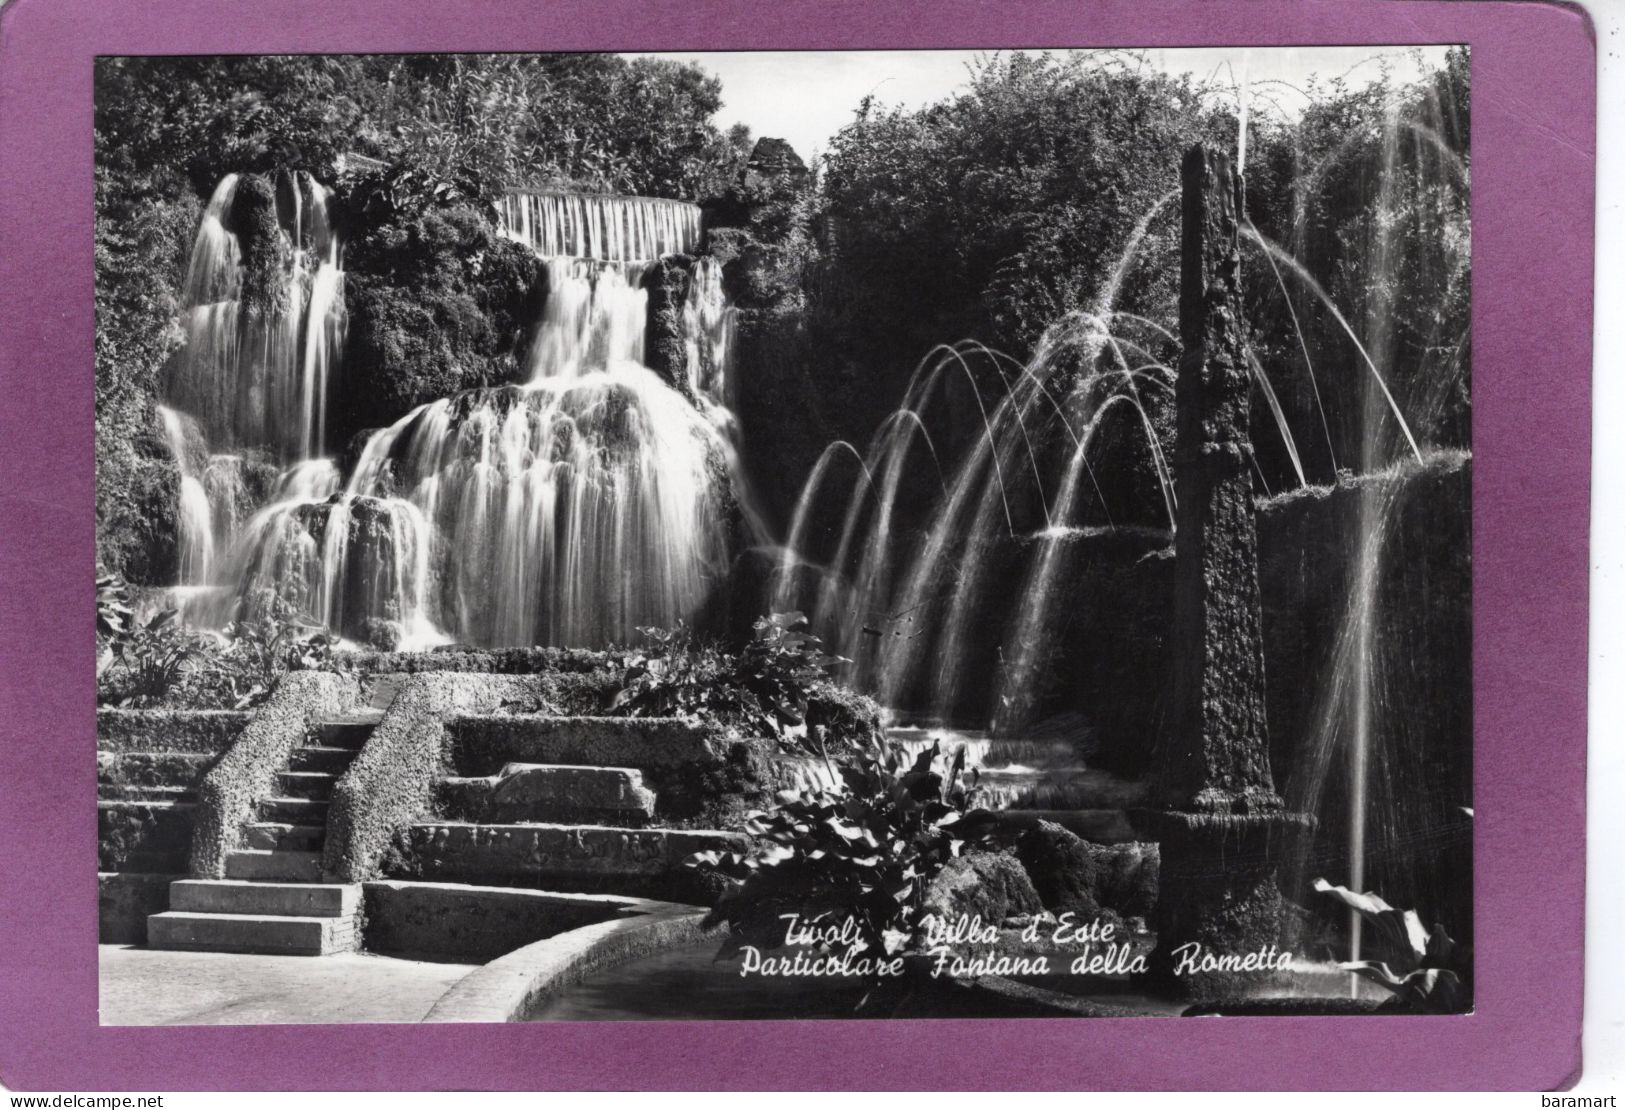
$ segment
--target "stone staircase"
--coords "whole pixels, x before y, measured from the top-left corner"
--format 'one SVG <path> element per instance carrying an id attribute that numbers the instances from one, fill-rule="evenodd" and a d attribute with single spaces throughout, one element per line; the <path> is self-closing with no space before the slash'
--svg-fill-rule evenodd
<path id="1" fill-rule="evenodd" d="M 617 894 L 689 902 L 709 900 L 700 875 L 682 866 L 687 855 L 704 850 L 742 850 L 748 842 L 743 834 L 708 828 L 675 827 L 661 801 L 662 785 L 685 773 L 707 774 L 707 759 L 725 768 L 726 754 L 709 750 L 685 723 L 645 719 L 496 716 L 449 721 L 452 773 L 435 784 L 435 815 L 404 828 L 393 877 L 432 881 L 514 886 L 561 892 Z"/>
<path id="2" fill-rule="evenodd" d="M 360 885 L 323 883 L 321 861 L 326 834 L 327 808 L 335 784 L 359 753 L 383 714 L 374 709 L 316 724 L 307 744 L 293 751 L 287 769 L 278 774 L 276 794 L 257 803 L 256 818 L 240 827 L 239 848 L 226 855 L 224 880 L 188 879 L 170 884 L 170 910 L 148 918 L 148 943 L 153 948 L 310 955 L 354 950 L 359 947 Z"/>

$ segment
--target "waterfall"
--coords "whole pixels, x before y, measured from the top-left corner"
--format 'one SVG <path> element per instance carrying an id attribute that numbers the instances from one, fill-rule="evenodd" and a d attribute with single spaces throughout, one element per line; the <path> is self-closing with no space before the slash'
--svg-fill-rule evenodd
<path id="1" fill-rule="evenodd" d="M 697 390 L 718 404 L 730 409 L 733 403 L 732 380 L 729 373 L 737 311 L 729 302 L 722 284 L 722 267 L 712 258 L 704 257 L 696 260 L 691 276 L 689 293 L 684 306 L 684 322 L 687 339 L 687 358 Z"/>
<path id="2" fill-rule="evenodd" d="M 196 237 L 185 284 L 182 321 L 185 343 L 166 370 L 165 402 L 197 419 L 211 445 L 265 447 L 287 460 L 319 455 L 324 440 L 328 381 L 342 344 L 344 324 L 339 242 L 329 223 L 329 192 L 307 174 L 280 175 L 276 183 L 227 175 L 212 194 Z"/>
<path id="3" fill-rule="evenodd" d="M 548 295 L 529 354 L 528 376 L 532 383 L 579 376 L 592 369 L 623 363 L 642 364 L 648 294 L 640 285 L 645 263 L 616 264 L 570 258 L 547 259 Z"/>
<path id="4" fill-rule="evenodd" d="M 726 565 L 722 507 L 715 475 L 716 433 L 700 412 L 646 368 L 623 361 L 582 373 L 541 378 L 528 386 L 476 391 L 431 403 L 371 439 L 349 485 L 350 495 L 374 496 L 399 488 L 443 540 L 435 549 L 441 615 L 460 640 L 489 645 L 599 644 L 628 639 L 638 626 L 670 623 L 698 607 L 711 574 Z"/>
<path id="5" fill-rule="evenodd" d="M 209 581 L 214 555 L 214 526 L 210 500 L 203 481 L 196 470 L 196 459 L 203 449 L 196 423 L 174 410 L 160 404 L 157 409 L 165 434 L 166 443 L 179 471 L 179 489 L 177 505 L 177 585 L 202 585 Z"/>
<path id="6" fill-rule="evenodd" d="M 243 523 L 222 577 L 235 587 L 210 613 L 215 621 L 262 610 L 277 597 L 348 637 L 390 647 L 423 647 L 450 639 L 480 645 L 599 645 L 632 639 L 638 626 L 670 623 L 693 614 L 728 564 L 728 517 L 739 503 L 731 486 L 736 467 L 725 388 L 733 312 L 722 292 L 720 267 L 697 260 L 682 310 L 689 375 L 699 389 L 695 405 L 644 364 L 651 265 L 662 254 L 695 249 L 701 230 L 696 206 L 645 198 L 512 193 L 498 205 L 504 236 L 532 247 L 545 264 L 547 293 L 528 346 L 521 384 L 471 390 L 425 404 L 369 437 L 345 481 L 331 460 L 315 457 L 325 435 L 326 385 L 343 338 L 342 274 L 334 263 L 308 270 L 303 354 L 296 366 L 298 418 L 309 434 L 266 507 Z M 234 181 L 223 182 L 199 233 L 198 293 L 231 305 L 241 299 L 242 247 L 220 221 L 233 204 Z M 298 221 L 310 246 L 333 242 L 324 218 Z M 240 376 L 219 386 L 226 393 L 254 386 Z"/>
<path id="7" fill-rule="evenodd" d="M 697 208 L 643 198 L 510 194 L 502 207 L 505 234 L 538 250 L 548 268 L 548 297 L 532 344 L 525 384 L 466 392 L 421 407 L 370 439 L 348 484 L 346 496 L 402 499 L 422 515 L 433 536 L 432 597 L 421 601 L 458 640 L 487 645 L 598 645 L 631 639 L 639 626 L 670 623 L 697 610 L 711 582 L 726 569 L 726 488 L 733 455 L 707 400 L 697 408 L 642 363 L 650 300 L 642 282 L 655 252 L 692 248 L 698 233 Z M 691 373 L 717 366 L 709 380 L 721 381 L 727 317 L 715 266 L 697 264 L 687 311 Z"/>
<path id="8" fill-rule="evenodd" d="M 630 196 L 513 191 L 503 196 L 497 204 L 504 234 L 532 249 L 538 256 L 588 258 L 612 262 L 646 262 L 669 254 L 692 253 L 699 245 L 701 230 L 700 209 L 694 205 L 673 200 Z"/>

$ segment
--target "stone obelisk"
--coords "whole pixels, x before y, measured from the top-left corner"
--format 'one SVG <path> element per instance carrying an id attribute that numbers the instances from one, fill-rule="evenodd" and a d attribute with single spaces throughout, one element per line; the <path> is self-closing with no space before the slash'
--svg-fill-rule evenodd
<path id="1" fill-rule="evenodd" d="M 1226 156 L 1198 145 L 1187 152 L 1182 164 L 1181 358 L 1177 377 L 1175 480 L 1177 511 L 1174 622 L 1171 648 L 1172 700 L 1156 750 L 1154 791 L 1162 863 L 1153 974 L 1171 989 L 1198 998 L 1230 994 L 1262 979 L 1258 970 L 1181 970 L 1181 956 L 1242 957 L 1281 941 L 1281 898 L 1274 873 L 1290 836 L 1303 830 L 1309 819 L 1286 811 L 1274 787 L 1269 761 L 1249 415 L 1250 386 L 1241 302 L 1239 232 L 1245 193 Z"/>

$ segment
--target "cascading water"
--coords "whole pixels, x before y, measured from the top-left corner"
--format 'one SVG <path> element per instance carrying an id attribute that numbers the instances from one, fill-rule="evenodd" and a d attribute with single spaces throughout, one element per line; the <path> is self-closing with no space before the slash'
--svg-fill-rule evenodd
<path id="1" fill-rule="evenodd" d="M 690 289 L 683 311 L 687 361 L 693 373 L 695 388 L 731 414 L 734 405 L 733 382 L 729 374 L 736 324 L 737 311 L 729 302 L 722 285 L 722 267 L 712 258 L 697 259 L 691 274 Z"/>
<path id="2" fill-rule="evenodd" d="M 1317 722 L 1288 793 L 1292 806 L 1322 814 L 1334 803 L 1342 808 L 1341 855 L 1347 861 L 1343 880 L 1352 890 L 1381 889 L 1398 904 L 1437 906 L 1442 897 L 1413 862 L 1423 853 L 1437 859 L 1466 829 L 1449 818 L 1471 799 L 1419 793 L 1428 754 L 1423 743 L 1409 736 L 1410 718 L 1391 698 L 1395 669 L 1412 666 L 1399 644 L 1405 626 L 1392 615 L 1402 596 L 1393 567 L 1417 523 L 1406 493 L 1414 478 L 1462 464 L 1457 454 L 1423 449 L 1417 438 L 1438 421 L 1450 400 L 1448 362 L 1459 357 L 1460 341 L 1436 333 L 1446 314 L 1435 310 L 1434 333 L 1416 354 L 1400 345 L 1396 322 L 1405 275 L 1422 287 L 1441 290 L 1441 302 L 1468 273 L 1467 239 L 1399 225 L 1404 189 L 1437 197 L 1426 209 L 1441 219 L 1466 197 L 1467 176 L 1463 160 L 1447 149 L 1428 122 L 1437 120 L 1440 105 L 1430 96 L 1412 106 L 1389 100 L 1371 189 L 1373 210 L 1363 250 L 1366 296 L 1359 334 L 1302 266 L 1254 231 L 1253 238 L 1273 261 L 1279 259 L 1328 310 L 1370 371 L 1359 394 L 1359 472 L 1368 478 L 1357 483 L 1354 533 L 1346 596 L 1317 711 Z M 1379 368 L 1391 369 L 1401 359 L 1418 359 L 1422 365 L 1411 378 L 1425 387 L 1405 399 L 1410 424 Z M 1305 846 L 1289 866 L 1288 888 L 1304 889 L 1320 870 L 1338 871 L 1343 859 L 1310 859 Z M 1348 924 L 1348 957 L 1362 957 L 1361 918 L 1351 912 Z M 1426 576 L 1413 567 L 1407 576 L 1429 586 Z M 1308 177 L 1315 188 L 1326 176 L 1318 170 Z M 1340 799 L 1328 795 L 1335 783 L 1342 786 Z"/>
<path id="3" fill-rule="evenodd" d="M 320 455 L 325 433 L 328 380 L 342 345 L 344 322 L 339 240 L 330 226 L 328 190 L 305 173 L 281 175 L 274 185 L 262 178 L 224 177 L 208 203 L 189 263 L 182 316 L 186 342 L 168 368 L 164 392 L 166 403 L 199 421 L 210 445 L 265 447 L 286 461 Z"/>
<path id="4" fill-rule="evenodd" d="M 207 451 L 196 423 L 173 409 L 160 405 L 157 410 L 165 432 L 166 443 L 179 471 L 179 487 L 177 512 L 178 581 L 183 585 L 209 582 L 214 556 L 214 529 L 211 502 L 204 482 L 196 472 L 196 458 Z"/>
<path id="5" fill-rule="evenodd" d="M 887 704 L 923 706 L 928 715 L 944 721 L 963 714 L 967 679 L 986 664 L 966 649 L 993 590 L 1009 591 L 994 573 L 999 556 L 1013 541 L 1031 535 L 1043 550 L 1023 580 L 997 698 L 996 726 L 1006 726 L 1023 711 L 1035 679 L 1065 540 L 1084 488 L 1100 494 L 1088 459 L 1089 446 L 1108 415 L 1121 409 L 1144 436 L 1148 459 L 1171 515 L 1173 494 L 1168 473 L 1142 397 L 1142 383 L 1166 391 L 1169 368 L 1147 355 L 1144 365 L 1130 366 L 1126 351 L 1143 349 L 1109 327 L 1116 294 L 1152 220 L 1167 207 L 1166 196 L 1139 220 L 1094 304 L 1096 311 L 1071 315 L 1051 326 L 1026 366 L 976 344 L 941 349 L 922 361 L 905 392 L 903 405 L 879 427 L 865 456 L 838 442 L 818 462 L 796 506 L 775 596 L 775 608 L 810 607 L 813 623 L 857 663 L 858 679 Z M 792 568 L 808 559 L 809 522 L 842 454 L 857 461 L 839 538 L 816 591 L 805 591 Z M 952 380 L 967 385 L 981 418 L 981 433 L 960 466 L 944 479 L 924 417 Z M 945 495 L 912 551 L 899 551 L 899 543 L 916 543 L 897 517 L 904 471 L 928 452 Z"/>
<path id="6" fill-rule="evenodd" d="M 698 244 L 701 231 L 700 209 L 691 204 L 659 198 L 543 192 L 515 190 L 503 196 L 498 204 L 504 234 L 532 249 L 538 256 L 585 258 L 613 262 L 648 262 L 666 255 L 691 252 Z"/>
<path id="7" fill-rule="evenodd" d="M 693 205 L 643 198 L 513 193 L 499 203 L 504 235 L 531 246 L 544 260 L 547 296 L 527 350 L 523 384 L 472 390 L 426 404 L 369 437 L 343 486 L 332 463 L 308 458 L 283 476 L 276 501 L 249 522 L 232 552 L 233 612 L 279 596 L 351 638 L 415 648 L 450 639 L 485 646 L 552 644 L 594 646 L 631 639 L 639 625 L 670 624 L 693 613 L 727 565 L 729 516 L 736 506 L 730 415 L 723 406 L 731 318 L 716 265 L 702 258 L 690 266 L 690 292 L 683 308 L 689 374 L 697 388 L 697 405 L 643 363 L 650 297 L 644 285 L 656 256 L 697 247 L 700 214 Z"/>
<path id="8" fill-rule="evenodd" d="M 349 494 L 376 497 L 397 488 L 440 536 L 456 538 L 435 549 L 441 614 L 460 639 L 483 644 L 599 644 L 626 639 L 637 626 L 666 623 L 692 612 L 703 598 L 709 577 L 724 564 L 726 552 L 714 430 L 683 397 L 635 361 L 620 359 L 575 374 L 543 377 L 525 386 L 460 395 L 416 411 L 370 441 L 349 485 Z"/>
<path id="9" fill-rule="evenodd" d="M 339 241 L 330 223 L 328 190 L 305 173 L 269 179 L 225 176 L 211 195 L 194 242 L 183 292 L 182 328 L 186 341 L 166 367 L 159 416 L 179 471 L 177 580 L 192 616 L 206 618 L 220 608 L 218 601 L 196 600 L 221 582 L 222 559 L 257 505 L 249 472 L 268 468 L 274 460 L 305 459 L 319 453 L 325 434 L 327 384 L 343 341 L 344 319 Z"/>

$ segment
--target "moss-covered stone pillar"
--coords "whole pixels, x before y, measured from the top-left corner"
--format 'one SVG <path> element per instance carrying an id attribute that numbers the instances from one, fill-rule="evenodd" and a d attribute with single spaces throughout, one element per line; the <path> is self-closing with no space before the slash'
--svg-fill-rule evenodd
<path id="1" fill-rule="evenodd" d="M 1267 977 L 1268 949 L 1281 941 L 1281 898 L 1274 873 L 1288 838 L 1306 827 L 1307 817 L 1287 813 L 1273 783 L 1269 761 L 1249 416 L 1249 385 L 1241 304 L 1238 226 L 1244 202 L 1242 184 L 1223 155 L 1196 145 L 1182 163 L 1183 223 L 1180 317 L 1182 352 L 1176 389 L 1177 429 L 1175 484 L 1178 499 L 1171 702 L 1154 765 L 1161 867 L 1155 976 L 1183 994 L 1209 998 L 1234 993 Z M 1256 953 L 1252 967 L 1222 967 Z"/>

